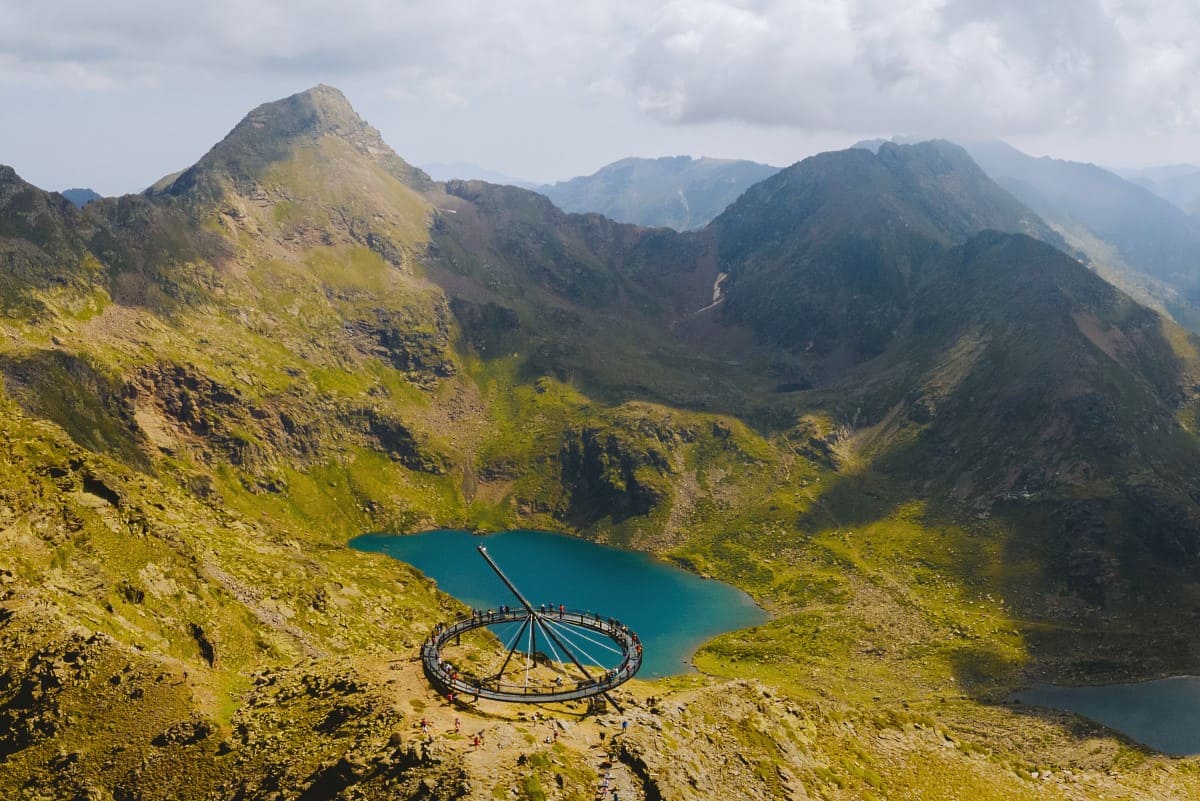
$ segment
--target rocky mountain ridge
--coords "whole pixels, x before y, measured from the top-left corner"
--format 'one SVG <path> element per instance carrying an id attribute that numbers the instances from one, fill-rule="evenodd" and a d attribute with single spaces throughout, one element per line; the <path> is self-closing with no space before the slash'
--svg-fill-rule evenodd
<path id="1" fill-rule="evenodd" d="M 1034 159 L 1000 142 L 982 142 L 968 145 L 973 157 L 999 183 L 1052 224 L 1101 274 L 1140 300 L 1168 314 L 1191 330 L 1197 330 L 1196 292 L 1197 255 L 1200 251 L 1200 222 L 1149 190 L 1097 166 L 1045 157 Z"/>

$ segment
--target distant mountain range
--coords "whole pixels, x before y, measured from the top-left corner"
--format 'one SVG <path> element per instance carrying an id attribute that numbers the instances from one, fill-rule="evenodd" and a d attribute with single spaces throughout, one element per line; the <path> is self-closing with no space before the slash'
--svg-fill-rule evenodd
<path id="1" fill-rule="evenodd" d="M 59 193 L 65 197 L 77 206 L 81 208 L 88 203 L 103 198 L 100 194 L 89 188 L 70 188 Z"/>
<path id="2" fill-rule="evenodd" d="M 678 156 L 652 159 L 626 158 L 603 167 L 594 174 L 536 188 L 564 210 L 577 213 L 596 212 L 617 221 L 651 227 L 668 227 L 683 231 L 701 228 L 713 219 L 750 186 L 777 172 L 778 168 L 750 161 Z"/>
<path id="3" fill-rule="evenodd" d="M 1095 165 L 1046 157 L 1034 158 L 1000 142 L 968 143 L 967 148 L 975 160 L 1000 184 L 1056 228 L 1076 250 L 1081 251 L 1095 270 L 1139 299 L 1168 313 L 1193 330 L 1200 330 L 1200 221 L 1148 189 Z"/>
<path id="4" fill-rule="evenodd" d="M 1140 168 L 1115 168 L 1113 172 L 1152 191 L 1192 215 L 1200 218 L 1200 167 L 1189 164 L 1174 165 Z"/>
<path id="5" fill-rule="evenodd" d="M 434 162 L 421 164 L 420 168 L 436 181 L 463 180 L 479 180 L 500 185 L 509 185 L 532 189 L 537 187 L 538 183 L 518 178 L 468 162 L 456 161 L 452 162 Z"/>
<path id="6" fill-rule="evenodd" d="M 679 231 L 701 228 L 713 219 L 751 185 L 777 172 L 778 168 L 750 161 L 677 156 L 658 158 L 626 158 L 605 166 L 592 174 L 550 184 L 539 184 L 466 162 L 437 162 L 424 164 L 420 167 L 436 181 L 473 180 L 534 190 L 550 198 L 559 208 L 572 213 L 599 213 L 615 221 L 650 227 L 669 227 Z"/>
<path id="7" fill-rule="evenodd" d="M 964 145 L 974 160 L 997 183 L 1040 216 L 1065 240 L 1065 250 L 1087 262 L 1091 268 L 1142 302 L 1168 314 L 1193 331 L 1200 331 L 1200 220 L 1142 185 L 1096 165 L 1047 157 L 1032 157 L 1001 141 L 968 142 Z M 1185 166 L 1146 171 L 1154 176 L 1172 175 L 1182 187 L 1190 174 Z M 868 140 L 855 146 L 876 150 L 885 140 Z"/>

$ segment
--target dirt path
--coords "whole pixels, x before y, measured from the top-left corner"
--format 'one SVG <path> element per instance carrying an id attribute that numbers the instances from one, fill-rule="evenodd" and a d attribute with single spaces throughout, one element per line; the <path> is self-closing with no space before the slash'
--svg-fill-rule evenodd
<path id="1" fill-rule="evenodd" d="M 617 691 L 623 712 L 611 708 L 599 714 L 586 714 L 585 703 L 540 706 L 509 704 L 485 700 L 457 699 L 453 705 L 431 689 L 417 660 L 403 660 L 381 665 L 381 677 L 395 691 L 397 709 L 407 717 L 412 736 L 459 755 L 470 772 L 482 785 L 497 776 L 512 775 L 513 764 L 521 758 L 560 746 L 595 773 L 595 798 L 613 801 L 615 789 L 617 801 L 645 801 L 640 782 L 628 767 L 610 756 L 611 743 L 623 736 L 622 724 L 628 722 L 629 728 L 652 725 L 652 717 L 645 699 L 656 687 L 633 680 Z"/>

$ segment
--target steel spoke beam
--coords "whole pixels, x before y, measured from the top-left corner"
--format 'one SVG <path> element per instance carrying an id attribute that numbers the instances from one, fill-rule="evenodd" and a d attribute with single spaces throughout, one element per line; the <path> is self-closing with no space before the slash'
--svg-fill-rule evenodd
<path id="1" fill-rule="evenodd" d="M 520 641 L 525 628 L 530 623 L 531 617 L 527 617 L 522 624 L 517 633 L 517 636 L 513 639 L 513 643 L 500 669 L 496 675 L 497 681 L 501 679 L 508 664 Z"/>

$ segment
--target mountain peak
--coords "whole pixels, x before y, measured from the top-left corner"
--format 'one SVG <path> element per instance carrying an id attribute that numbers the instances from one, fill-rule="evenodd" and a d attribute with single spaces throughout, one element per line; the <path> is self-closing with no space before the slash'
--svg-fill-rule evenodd
<path id="1" fill-rule="evenodd" d="M 174 195 L 219 194 L 221 186 L 231 181 L 236 185 L 253 184 L 266 167 L 289 157 L 297 147 L 312 144 L 327 136 L 338 138 L 348 143 L 363 156 L 379 161 L 405 183 L 414 187 L 422 187 L 430 182 L 427 176 L 398 157 L 383 140 L 379 132 L 359 116 L 341 91 L 329 85 L 321 84 L 285 98 L 260 105 L 245 116 L 222 141 L 215 146 L 198 162 L 164 187 L 157 185 L 149 191 Z"/>
<path id="2" fill-rule="evenodd" d="M 806 159 L 751 187 L 709 226 L 717 238 L 721 271 L 728 274 L 723 314 L 754 331 L 763 339 L 788 348 L 801 348 L 818 370 L 837 371 L 876 357 L 886 349 L 908 312 L 931 254 L 959 244 L 986 229 L 1025 234 L 1065 247 L 1060 237 L 1031 211 L 989 179 L 962 148 L 945 141 L 934 140 L 911 145 L 882 142 L 876 152 L 858 148 L 820 154 Z"/>
<path id="3" fill-rule="evenodd" d="M 274 135 L 291 136 L 308 135 L 312 136 L 329 135 L 356 137 L 368 132 L 377 138 L 379 134 L 360 117 L 340 90 L 323 83 L 283 99 L 263 104 L 249 113 L 230 135 L 234 136 L 239 130 L 264 131 Z"/>

